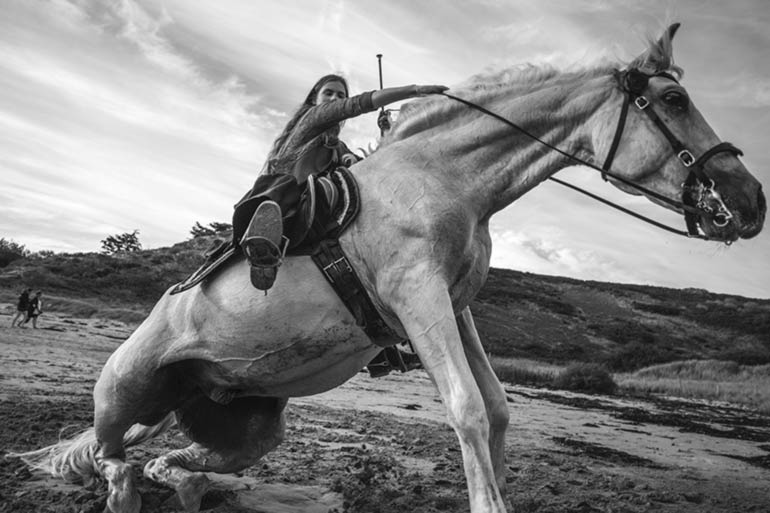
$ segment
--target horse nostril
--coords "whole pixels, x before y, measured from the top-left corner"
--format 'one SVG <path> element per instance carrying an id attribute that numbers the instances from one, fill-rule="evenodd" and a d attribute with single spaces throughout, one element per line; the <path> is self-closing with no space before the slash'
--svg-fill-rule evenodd
<path id="1" fill-rule="evenodd" d="M 767 208 L 765 196 L 762 190 L 761 185 L 758 190 L 757 196 L 757 200 L 758 210 L 762 217 L 766 212 L 766 208 Z"/>

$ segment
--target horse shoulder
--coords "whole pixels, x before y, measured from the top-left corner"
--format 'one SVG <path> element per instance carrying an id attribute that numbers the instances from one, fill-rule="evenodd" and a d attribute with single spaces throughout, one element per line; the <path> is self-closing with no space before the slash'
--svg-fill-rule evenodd
<path id="1" fill-rule="evenodd" d="M 341 240 L 344 248 L 352 254 L 352 261 L 370 294 L 376 296 L 375 302 L 385 307 L 397 297 L 418 293 L 424 281 L 439 276 L 451 288 L 450 295 L 457 300 L 459 311 L 485 280 L 489 263 L 490 241 L 487 223 L 477 218 L 472 205 L 466 205 L 448 192 L 452 188 L 441 184 L 438 179 L 401 166 L 398 171 L 386 174 L 375 172 L 361 180 L 362 209 L 358 219 Z"/>

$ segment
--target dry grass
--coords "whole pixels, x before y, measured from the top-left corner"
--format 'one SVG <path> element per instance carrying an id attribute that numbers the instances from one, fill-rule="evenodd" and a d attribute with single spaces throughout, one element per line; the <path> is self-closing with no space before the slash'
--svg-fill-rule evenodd
<path id="1" fill-rule="evenodd" d="M 732 362 L 713 360 L 688 360 L 651 366 L 632 373 L 623 373 L 613 374 L 613 378 L 617 384 L 619 393 L 662 394 L 677 397 L 720 401 L 747 406 L 765 413 L 770 413 L 770 365 L 752 366 L 742 365 Z M 508 383 L 539 386 L 553 386 L 554 381 L 563 374 L 567 367 L 549 364 L 533 360 L 508 358 L 490 356 L 490 362 L 500 380 Z"/>
<path id="2" fill-rule="evenodd" d="M 770 365 L 750 366 L 729 362 L 713 360 L 689 360 L 653 366 L 631 373 L 614 375 L 621 391 L 640 393 L 657 393 L 680 397 L 723 401 L 748 406 L 770 414 Z"/>
<path id="3" fill-rule="evenodd" d="M 532 385 L 543 386 L 550 385 L 557 376 L 562 373 L 565 367 L 541 362 L 533 360 L 501 357 L 490 355 L 489 359 L 493 369 L 500 380 L 511 384 Z"/>

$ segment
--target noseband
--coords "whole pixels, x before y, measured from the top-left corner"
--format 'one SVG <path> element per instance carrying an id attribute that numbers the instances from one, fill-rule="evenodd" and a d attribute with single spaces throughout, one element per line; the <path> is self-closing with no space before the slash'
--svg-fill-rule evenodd
<path id="1" fill-rule="evenodd" d="M 739 157 L 743 152 L 728 142 L 719 143 L 705 152 L 696 160 L 693 155 L 671 131 L 652 109 L 650 102 L 643 94 L 648 85 L 649 79 L 655 76 L 659 76 L 678 82 L 674 76 L 664 72 L 647 74 L 635 68 L 617 72 L 621 88 L 625 96 L 617 128 L 609 152 L 602 167 L 575 156 L 539 138 L 513 122 L 477 104 L 445 92 L 440 94 L 497 119 L 578 164 L 600 171 L 606 182 L 608 176 L 648 196 L 670 205 L 684 212 L 687 228 L 686 232 L 663 224 L 613 203 L 578 187 L 553 177 L 549 179 L 580 192 L 637 218 L 670 232 L 689 237 L 709 240 L 711 239 L 698 231 L 698 216 L 703 214 L 712 216 L 715 226 L 724 227 L 729 223 L 733 216 L 722 200 L 721 196 L 715 189 L 715 184 L 704 171 L 704 166 L 709 159 L 719 153 L 728 152 Z M 609 170 L 611 166 L 625 127 L 629 107 L 632 102 L 640 111 L 645 112 L 668 140 L 681 163 L 691 171 L 682 186 L 682 201 L 672 199 L 630 181 Z"/>
<path id="2" fill-rule="evenodd" d="M 625 98 L 622 107 L 616 131 L 609 151 L 602 167 L 602 176 L 606 181 L 614 158 L 615 154 L 623 133 L 630 104 L 633 103 L 638 110 L 645 113 L 665 136 L 682 165 L 691 171 L 682 186 L 682 202 L 669 200 L 664 201 L 683 210 L 688 231 L 691 236 L 698 236 L 697 216 L 704 213 L 711 216 L 716 227 L 724 227 L 729 223 L 733 216 L 716 190 L 714 181 L 706 174 L 704 167 L 707 161 L 715 155 L 726 152 L 739 156 L 744 155 L 742 151 L 728 142 L 721 142 L 706 151 L 697 159 L 673 133 L 653 109 L 650 102 L 643 94 L 651 78 L 656 76 L 665 78 L 678 83 L 677 79 L 669 73 L 663 72 L 648 74 L 634 68 L 617 73 Z M 643 192 L 647 190 L 629 182 L 623 182 Z"/>

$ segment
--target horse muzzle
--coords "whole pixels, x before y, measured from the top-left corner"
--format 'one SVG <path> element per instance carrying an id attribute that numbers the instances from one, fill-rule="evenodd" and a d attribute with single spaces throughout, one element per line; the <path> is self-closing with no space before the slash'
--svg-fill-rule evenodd
<path id="1" fill-rule="evenodd" d="M 760 186 L 756 189 L 756 194 L 751 198 L 743 194 L 734 196 L 719 193 L 712 182 L 707 184 L 699 183 L 685 187 L 684 196 L 685 203 L 694 207 L 698 213 L 686 212 L 685 217 L 691 234 L 699 228 L 709 239 L 722 241 L 729 244 L 740 238 L 749 239 L 760 233 L 763 227 L 766 214 L 766 200 Z"/>

